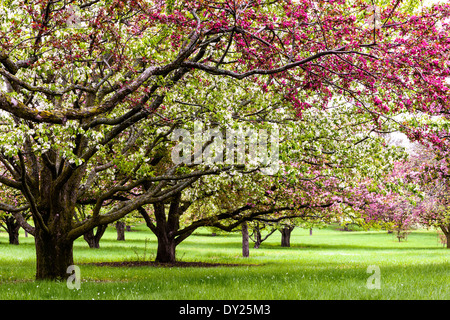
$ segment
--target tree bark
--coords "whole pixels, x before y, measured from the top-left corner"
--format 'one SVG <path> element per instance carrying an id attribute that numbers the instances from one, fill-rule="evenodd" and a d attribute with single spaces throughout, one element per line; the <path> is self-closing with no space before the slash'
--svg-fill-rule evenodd
<path id="1" fill-rule="evenodd" d="M 33 220 L 35 228 L 36 268 L 36 280 L 59 280 L 68 278 L 67 269 L 69 266 L 74 264 L 73 255 L 73 243 L 75 238 L 69 236 L 70 231 L 73 229 L 73 218 L 75 214 L 75 207 L 80 176 L 74 175 L 65 181 L 57 179 L 54 172 L 47 166 L 43 166 L 40 173 L 39 188 L 35 185 L 30 185 L 34 188 L 27 193 L 30 203 L 36 203 L 31 208 Z M 56 154 L 49 161 L 56 162 Z M 25 183 L 23 188 L 29 188 Z"/>
<path id="2" fill-rule="evenodd" d="M 165 263 L 172 263 L 176 262 L 176 249 L 177 245 L 190 235 L 193 231 L 188 231 L 180 235 L 176 236 L 175 235 L 180 226 L 180 216 L 186 211 L 190 204 L 185 205 L 181 205 L 181 193 L 177 193 L 170 201 L 169 209 L 166 216 L 166 205 L 162 202 L 153 203 L 156 225 L 151 222 L 147 213 L 140 207 L 140 211 L 146 221 L 148 227 L 154 232 L 157 237 L 158 242 L 157 253 L 155 260 L 156 262 Z"/>
<path id="3" fill-rule="evenodd" d="M 68 266 L 73 265 L 73 240 L 68 240 L 58 232 L 50 234 L 43 230 L 37 227 L 35 236 L 36 260 L 36 280 L 59 280 L 68 278 L 67 270 Z"/>
<path id="4" fill-rule="evenodd" d="M 446 248 L 449 249 L 450 249 L 450 233 L 448 233 L 444 236 L 446 236 Z"/>
<path id="5" fill-rule="evenodd" d="M 121 221 L 117 221 L 116 223 L 117 235 L 117 240 L 120 241 L 125 241 L 125 223 Z"/>
<path id="6" fill-rule="evenodd" d="M 9 244 L 15 245 L 19 245 L 19 235 L 20 225 L 15 219 L 13 216 L 8 216 L 4 219 L 6 226 L 6 231 L 8 232 L 9 240 Z"/>
<path id="7" fill-rule="evenodd" d="M 243 222 L 241 225 L 242 231 L 242 251 L 243 257 L 249 257 L 249 238 L 248 227 L 247 222 Z"/>
<path id="8" fill-rule="evenodd" d="M 446 238 L 446 248 L 449 249 L 450 249 L 450 223 L 448 226 L 442 225 L 440 227 L 443 233 Z"/>
<path id="9" fill-rule="evenodd" d="M 262 242 L 261 230 L 260 229 L 258 225 L 257 225 L 253 228 L 254 240 L 254 248 L 257 249 L 259 248 Z"/>
<path id="10" fill-rule="evenodd" d="M 290 242 L 291 232 L 293 231 L 294 227 L 290 226 L 286 226 L 281 230 L 280 231 L 282 236 L 281 239 L 281 247 L 290 247 Z"/>
<path id="11" fill-rule="evenodd" d="M 158 242 L 157 253 L 155 260 L 156 262 L 165 263 L 172 263 L 176 262 L 176 245 L 175 240 L 169 237 L 165 234 L 159 234 L 161 235 L 157 237 Z"/>
<path id="12" fill-rule="evenodd" d="M 19 245 L 19 228 L 16 228 L 8 232 L 9 236 L 9 244 L 14 245 Z"/>
<path id="13" fill-rule="evenodd" d="M 90 248 L 92 248 L 96 249 L 100 248 L 100 243 L 99 245 L 100 240 L 104 233 L 107 227 L 107 225 L 102 225 L 98 226 L 96 231 L 94 235 L 94 229 L 89 230 L 88 232 L 83 235 L 84 239 L 88 244 Z"/>

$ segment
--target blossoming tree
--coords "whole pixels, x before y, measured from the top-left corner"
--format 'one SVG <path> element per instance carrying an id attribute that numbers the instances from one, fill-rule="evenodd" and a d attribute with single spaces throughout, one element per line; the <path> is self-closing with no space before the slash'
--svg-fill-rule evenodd
<path id="1" fill-rule="evenodd" d="M 164 118 L 164 108 L 181 107 L 173 98 L 196 94 L 177 84 L 187 77 L 199 85 L 210 76 L 254 81 L 262 92 L 274 92 L 283 95 L 299 117 L 311 106 L 326 108 L 333 104 L 334 97 L 357 106 L 359 112 L 369 114 L 377 125 L 399 111 L 438 113 L 448 113 L 450 95 L 445 80 L 449 73 L 447 64 L 449 51 L 448 22 L 450 7 L 446 2 L 414 13 L 399 0 L 375 7 L 365 1 L 314 1 L 310 0 L 288 1 L 233 0 L 207 1 L 112 0 L 86 1 L 4 0 L 0 7 L 0 72 L 3 84 L 0 94 L 1 126 L 0 184 L 19 191 L 27 201 L 34 223 L 37 263 L 36 279 L 54 279 L 66 276 L 67 267 L 73 263 L 73 241 L 96 226 L 115 221 L 142 206 L 169 199 L 206 174 L 226 170 L 214 168 L 198 171 L 191 167 L 181 175 L 178 167 L 167 161 L 156 161 L 161 157 L 159 147 L 169 131 L 157 132 Z M 109 180 L 98 190 L 92 216 L 84 221 L 74 222 L 76 205 L 101 177 Z M 118 194 L 132 191 L 139 196 L 124 198 Z M 111 210 L 100 212 L 105 203 Z"/>

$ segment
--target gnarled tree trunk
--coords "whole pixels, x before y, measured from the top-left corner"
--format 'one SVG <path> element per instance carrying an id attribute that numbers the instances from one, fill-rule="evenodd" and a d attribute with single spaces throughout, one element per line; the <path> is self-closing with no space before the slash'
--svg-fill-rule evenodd
<path id="1" fill-rule="evenodd" d="M 173 263 L 176 261 L 175 250 L 176 248 L 175 239 L 170 233 L 178 229 L 178 223 L 177 218 L 172 216 L 176 213 L 175 210 L 179 203 L 179 196 L 178 199 L 174 199 L 171 204 L 169 211 L 169 214 L 166 219 L 165 204 L 160 202 L 153 204 L 155 214 L 156 222 L 156 230 L 155 234 L 157 237 L 158 244 L 157 249 L 157 254 L 155 260 L 156 262 L 167 263 Z M 173 223 L 168 223 L 170 219 Z"/>
<path id="2" fill-rule="evenodd" d="M 55 172 L 51 172 L 48 167 L 43 167 L 40 173 L 40 183 L 39 188 L 33 190 L 34 195 L 34 199 L 29 199 L 32 203 L 36 198 L 35 206 L 31 207 L 35 227 L 36 269 L 36 280 L 53 280 L 64 279 L 68 277 L 67 268 L 74 264 L 73 257 L 73 243 L 75 239 L 68 236 L 73 227 L 72 223 L 75 212 L 75 207 L 80 176 L 74 175 L 66 180 L 58 180 L 55 176 Z M 55 158 L 48 160 L 56 162 Z"/>
<path id="3" fill-rule="evenodd" d="M 96 249 L 100 248 L 100 243 L 99 245 L 100 240 L 104 233 L 107 227 L 107 225 L 101 225 L 97 227 L 95 234 L 93 229 L 90 230 L 86 233 L 83 236 L 85 240 L 88 244 L 90 248 L 94 248 Z"/>
<path id="4" fill-rule="evenodd" d="M 156 262 L 165 263 L 172 263 L 176 262 L 176 243 L 174 238 L 169 236 L 164 232 L 160 232 L 158 236 L 157 237 L 158 243 L 157 250 L 157 254 L 155 260 Z"/>
<path id="5" fill-rule="evenodd" d="M 36 280 L 54 280 L 67 278 L 67 268 L 71 265 L 73 265 L 73 241 L 67 239 L 60 233 L 50 234 L 42 230 L 36 230 L 35 238 L 36 258 Z"/>
<path id="6" fill-rule="evenodd" d="M 36 277 L 37 280 L 54 280 L 67 278 L 67 268 L 73 264 L 73 243 L 74 239 L 69 238 L 68 234 L 72 228 L 71 223 L 72 218 L 71 209 L 66 201 L 63 192 L 54 192 L 56 193 L 48 198 L 49 202 L 43 204 L 39 211 L 42 219 L 38 219 L 34 216 L 35 224 L 35 237 L 36 259 L 37 264 Z"/>
<path id="7" fill-rule="evenodd" d="M 143 207 L 138 208 L 138 210 L 144 218 L 147 225 L 157 237 L 158 244 L 157 249 L 156 262 L 165 263 L 172 263 L 176 262 L 176 246 L 190 235 L 196 228 L 185 230 L 180 233 L 179 226 L 180 216 L 186 211 L 190 204 L 188 203 L 181 204 L 181 193 L 178 193 L 169 200 L 170 206 L 166 216 L 166 206 L 164 202 L 157 202 L 153 204 L 156 223 L 155 225 L 147 212 Z"/>

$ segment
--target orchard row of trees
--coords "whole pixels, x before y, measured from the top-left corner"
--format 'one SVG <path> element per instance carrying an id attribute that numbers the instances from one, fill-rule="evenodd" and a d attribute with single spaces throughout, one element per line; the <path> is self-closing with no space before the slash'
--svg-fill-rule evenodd
<path id="1" fill-rule="evenodd" d="M 439 170 L 443 170 L 445 166 L 436 167 L 439 162 L 437 157 L 431 150 L 416 144 L 407 159 L 397 162 L 393 170 L 388 175 L 384 175 L 382 184 L 375 184 L 374 179 L 366 179 L 357 191 L 357 195 L 363 203 L 338 201 L 334 203 L 332 213 L 328 210 L 326 219 L 323 215 L 295 215 L 267 214 L 250 219 L 246 219 L 238 226 L 234 223 L 235 228 L 225 228 L 230 231 L 242 230 L 243 240 L 247 247 L 250 238 L 254 243 L 254 248 L 258 248 L 268 237 L 278 230 L 282 234 L 281 246 L 290 246 L 290 235 L 293 229 L 297 226 L 310 229 L 323 226 L 330 222 L 340 222 L 344 229 L 350 224 L 354 224 L 367 228 L 372 227 L 383 228 L 391 232 L 395 231 L 398 240 L 405 238 L 411 227 L 418 225 L 436 228 L 441 231 L 444 237 L 444 242 L 449 248 L 449 222 L 450 214 L 446 209 L 448 196 L 447 183 L 446 179 Z M 125 240 L 124 231 L 131 225 L 142 222 L 142 217 L 153 232 L 156 230 L 150 227 L 155 220 L 155 212 L 148 213 L 141 207 L 138 211 L 116 222 L 117 240 Z M 212 203 L 197 203 L 192 207 L 196 214 L 191 213 L 188 209 L 193 203 L 187 200 L 180 200 L 184 205 L 181 212 L 183 223 L 194 225 L 199 223 L 197 216 L 206 217 L 214 216 L 215 214 L 204 210 L 221 211 L 211 207 Z M 18 238 L 20 225 L 11 213 L 4 212 L 0 219 L 0 225 L 8 232 L 10 244 L 19 244 Z M 101 239 L 108 225 L 101 225 L 84 233 L 83 237 L 91 248 L 99 248 Z M 163 262 L 175 262 L 175 246 L 171 250 L 170 255 L 163 254 L 165 249 L 164 243 L 160 240 L 157 260 Z M 80 204 L 77 208 L 77 219 L 84 219 L 92 210 L 92 206 Z M 25 221 L 30 217 L 29 211 L 23 212 Z M 273 190 L 267 190 L 266 194 L 275 194 Z M 210 224 L 200 224 L 205 227 Z M 177 229 L 181 229 L 178 222 Z M 217 203 L 223 203 L 223 199 Z"/>
<path id="2" fill-rule="evenodd" d="M 370 222 L 384 220 L 385 213 L 397 210 L 389 198 L 407 190 L 413 202 L 416 190 L 396 175 L 396 164 L 405 157 L 401 150 L 385 143 L 382 135 L 399 129 L 412 139 L 430 145 L 433 155 L 428 162 L 430 195 L 434 186 L 444 192 L 447 153 L 445 120 L 449 112 L 448 62 L 450 44 L 448 20 L 450 8 L 448 2 L 424 8 L 418 1 L 310 0 L 279 0 L 161 1 L 157 0 L 39 1 L 7 0 L 0 6 L 0 72 L 3 84 L 0 94 L 0 158 L 1 210 L 10 214 L 35 240 L 37 269 L 36 280 L 65 278 L 67 267 L 73 263 L 73 240 L 138 211 L 158 239 L 158 261 L 174 260 L 176 246 L 201 226 L 210 226 L 230 231 L 247 221 L 275 222 L 292 219 L 329 221 L 340 215 Z M 264 145 L 248 152 L 241 148 L 238 153 L 248 155 L 235 161 L 221 142 L 219 134 L 202 134 L 207 129 L 222 133 L 239 128 L 270 132 L 270 157 L 264 155 Z M 192 161 L 174 162 L 173 156 L 179 142 L 171 139 L 180 128 L 194 135 L 194 147 L 183 158 Z M 443 124 L 423 126 L 413 115 L 439 116 Z M 227 156 L 223 161 L 209 161 L 204 152 Z M 446 204 L 432 205 L 438 215 Z M 378 210 L 380 201 L 387 206 L 386 210 Z M 195 123 L 202 123 L 204 130 L 199 132 Z M 266 168 L 279 169 L 268 176 Z"/>

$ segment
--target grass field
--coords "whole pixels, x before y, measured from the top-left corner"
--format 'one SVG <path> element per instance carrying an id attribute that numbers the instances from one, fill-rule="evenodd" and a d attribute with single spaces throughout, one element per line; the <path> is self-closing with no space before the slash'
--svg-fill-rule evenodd
<path id="1" fill-rule="evenodd" d="M 104 261 L 154 260 L 156 240 L 152 233 L 143 226 L 139 226 L 126 233 L 126 241 L 116 241 L 115 228 L 109 227 L 100 243 L 101 249 L 90 249 L 83 239 L 76 240 L 74 251 L 74 259 L 81 271 L 81 290 L 69 290 L 65 282 L 35 282 L 35 255 L 33 238 L 20 235 L 20 246 L 9 245 L 6 232 L 0 233 L 0 299 L 96 299 L 195 299 L 234 300 L 349 299 L 384 299 L 409 300 L 428 299 L 448 300 L 450 296 L 450 250 L 445 249 L 438 242 L 435 231 L 417 230 L 410 234 L 407 241 L 399 243 L 394 236 L 382 231 L 360 231 L 344 232 L 332 227 L 314 231 L 311 237 L 308 230 L 295 229 L 292 235 L 290 248 L 280 248 L 280 233 L 273 234 L 259 249 L 250 249 L 250 258 L 241 258 L 241 236 L 236 233 L 211 236 L 209 230 L 200 230 L 182 243 L 177 250 L 177 260 L 241 264 L 241 266 L 205 268 L 132 267 L 128 268 L 97 266 L 88 263 Z M 378 266 L 380 273 L 380 289 L 369 289 L 366 285 L 371 274 L 366 271 L 370 265 Z"/>

